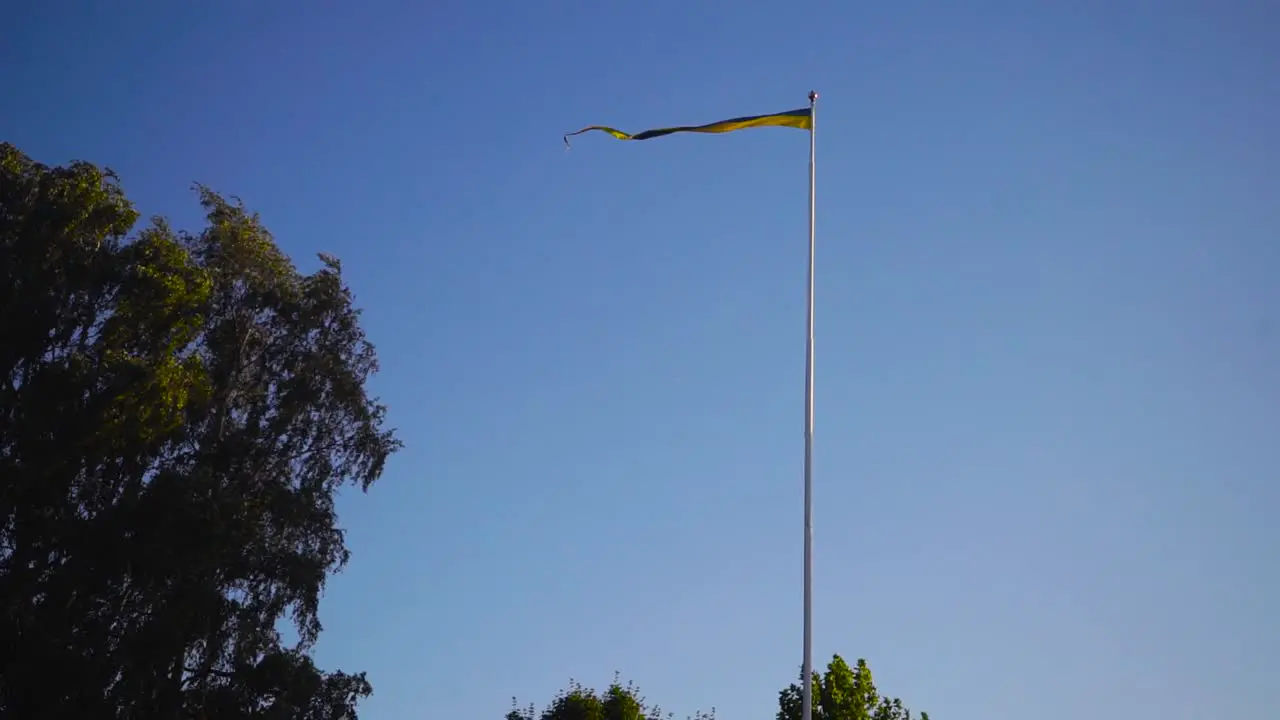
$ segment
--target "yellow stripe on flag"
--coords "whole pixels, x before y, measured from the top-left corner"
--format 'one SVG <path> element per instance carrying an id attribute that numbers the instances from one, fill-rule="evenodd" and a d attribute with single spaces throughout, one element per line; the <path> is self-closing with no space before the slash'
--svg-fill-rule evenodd
<path id="1" fill-rule="evenodd" d="M 620 140 L 644 140 L 682 132 L 711 133 L 725 133 L 748 128 L 763 127 L 788 127 L 808 130 L 812 129 L 812 117 L 810 108 L 803 108 L 786 112 L 737 118 L 696 126 L 681 126 L 648 130 L 635 134 L 630 134 L 607 126 L 593 125 L 564 135 L 564 143 L 569 147 L 569 137 L 593 131 L 605 132 Z"/>

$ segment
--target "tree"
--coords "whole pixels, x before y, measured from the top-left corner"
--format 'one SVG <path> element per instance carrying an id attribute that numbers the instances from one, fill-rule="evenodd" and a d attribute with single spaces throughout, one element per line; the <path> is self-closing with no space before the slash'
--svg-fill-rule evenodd
<path id="1" fill-rule="evenodd" d="M 813 675 L 813 700 L 812 715 L 815 720 L 912 720 L 912 714 L 899 699 L 880 695 L 872 680 L 871 672 L 865 660 L 859 658 L 855 668 L 851 668 L 837 653 L 828 665 L 826 674 L 815 671 Z M 802 713 L 802 688 L 797 682 L 780 691 L 777 720 L 800 720 Z M 928 713 L 921 712 L 918 720 L 929 720 Z M 804 680 L 802 669 L 800 679 Z"/>
<path id="2" fill-rule="evenodd" d="M 365 393 L 365 382 L 378 366 L 336 259 L 322 255 L 320 270 L 303 275 L 287 260 L 255 214 L 203 187 L 198 190 L 207 225 L 196 235 L 174 231 L 158 217 L 130 238 L 137 215 L 112 172 L 81 162 L 53 168 L 36 163 L 8 143 L 0 146 L 0 717 L 81 717 L 354 718 L 356 702 L 372 692 L 364 673 L 323 672 L 309 658 L 321 628 L 317 609 L 326 578 L 349 560 L 334 508 L 335 491 L 348 482 L 368 490 L 400 443 L 385 425 L 385 408 Z M 276 628 L 287 616 L 299 640 L 286 644 Z"/>
<path id="3" fill-rule="evenodd" d="M 599 693 L 571 679 L 567 687 L 559 692 L 540 714 L 533 704 L 521 707 L 516 699 L 512 698 L 512 710 L 505 716 L 505 720 L 667 720 L 675 716 L 671 713 L 664 713 L 658 706 L 648 704 L 634 683 L 623 686 L 616 674 L 614 680 L 604 693 Z M 715 709 L 708 712 L 697 711 L 687 720 L 715 720 Z"/>
<path id="4" fill-rule="evenodd" d="M 881 695 L 873 683 L 870 670 L 865 660 L 859 659 L 855 668 L 851 668 L 837 653 L 828 665 L 826 673 L 813 672 L 814 701 L 813 712 L 814 720 L 913 720 L 913 715 L 900 699 Z M 603 694 L 572 680 L 540 713 L 534 705 L 522 706 L 513 697 L 511 710 L 504 720 L 656 720 L 673 717 L 670 713 L 664 715 L 658 707 L 648 705 L 633 683 L 622 686 L 616 674 L 614 681 Z M 780 692 L 777 720 L 800 720 L 802 713 L 802 687 L 794 682 Z M 714 720 L 715 708 L 709 713 L 698 712 L 689 720 Z M 929 715 L 921 712 L 917 720 L 929 720 Z"/>

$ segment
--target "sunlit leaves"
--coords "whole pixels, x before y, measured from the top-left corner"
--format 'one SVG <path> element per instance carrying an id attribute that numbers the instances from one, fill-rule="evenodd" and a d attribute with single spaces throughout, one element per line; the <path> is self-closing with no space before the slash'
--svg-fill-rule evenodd
<path id="1" fill-rule="evenodd" d="M 632 683 L 622 685 L 616 675 L 614 681 L 602 694 L 571 679 L 567 686 L 561 690 L 540 713 L 533 704 L 521 707 L 514 698 L 511 711 L 506 714 L 506 720 L 674 720 L 674 713 L 666 713 L 658 706 L 649 704 L 641 694 L 638 687 Z M 714 708 L 710 712 L 696 711 L 685 720 L 715 720 Z"/>
<path id="2" fill-rule="evenodd" d="M 0 533 L 0 715 L 89 717 L 354 718 L 356 702 L 372 690 L 362 674 L 322 673 L 308 655 L 320 631 L 319 599 L 326 577 L 348 561 L 333 496 L 343 483 L 368 488 L 400 443 L 384 425 L 385 408 L 365 394 L 365 383 L 377 364 L 335 260 L 323 257 L 319 273 L 299 274 L 255 215 L 204 187 L 197 188 L 207 224 L 197 235 L 174 231 L 160 218 L 127 239 L 137 216 L 112 175 L 84 162 L 53 169 L 34 162 L 9 145 L 0 145 Z M 291 648 L 282 643 L 276 624 L 288 617 L 301 641 Z"/>
<path id="3" fill-rule="evenodd" d="M 818 720 L 912 720 L 913 716 L 900 699 L 881 695 L 874 684 L 868 664 L 861 658 L 852 669 L 841 656 L 836 653 L 828 665 L 826 673 L 815 671 L 813 675 L 813 719 Z M 799 683 L 793 683 L 779 692 L 779 708 L 776 716 L 777 720 L 800 720 L 802 716 L 802 689 Z M 928 720 L 928 713 L 921 713 L 918 720 Z"/>

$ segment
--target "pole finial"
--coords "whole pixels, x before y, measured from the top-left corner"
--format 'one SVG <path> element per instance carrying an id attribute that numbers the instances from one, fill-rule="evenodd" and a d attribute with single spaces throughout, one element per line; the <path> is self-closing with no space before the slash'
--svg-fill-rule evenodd
<path id="1" fill-rule="evenodd" d="M 811 103 L 816 101 L 819 97 L 817 92 L 811 90 L 808 95 L 808 99 L 809 99 Z"/>

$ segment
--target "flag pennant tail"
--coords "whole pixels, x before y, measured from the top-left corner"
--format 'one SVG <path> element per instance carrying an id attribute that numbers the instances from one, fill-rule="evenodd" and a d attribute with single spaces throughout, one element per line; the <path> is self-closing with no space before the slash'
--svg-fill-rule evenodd
<path id="1" fill-rule="evenodd" d="M 697 126 L 682 126 L 647 130 L 636 134 L 630 134 L 607 126 L 591 125 L 565 135 L 564 140 L 567 149 L 570 145 L 569 138 L 592 131 L 604 132 L 620 140 L 645 140 L 683 132 L 708 133 L 725 133 L 748 128 L 763 127 L 787 127 L 808 130 L 812 128 L 811 108 L 803 108 L 795 110 L 779 113 L 735 118 Z"/>

